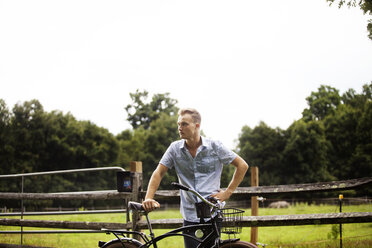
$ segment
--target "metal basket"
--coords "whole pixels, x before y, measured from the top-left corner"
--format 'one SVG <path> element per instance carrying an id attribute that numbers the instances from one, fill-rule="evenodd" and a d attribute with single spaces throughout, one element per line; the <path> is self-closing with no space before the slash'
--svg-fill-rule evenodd
<path id="1" fill-rule="evenodd" d="M 223 210 L 222 208 L 223 218 L 222 223 L 221 232 L 227 234 L 236 234 L 241 233 L 242 229 L 242 222 L 241 222 L 243 214 L 246 211 L 234 208 L 224 208 Z"/>

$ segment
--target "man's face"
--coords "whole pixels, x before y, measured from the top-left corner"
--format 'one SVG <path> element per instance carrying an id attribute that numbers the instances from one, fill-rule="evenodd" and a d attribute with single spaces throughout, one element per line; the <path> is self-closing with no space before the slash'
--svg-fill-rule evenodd
<path id="1" fill-rule="evenodd" d="M 185 139 L 189 139 L 194 137 L 197 132 L 197 126 L 198 128 L 199 124 L 194 123 L 190 114 L 185 114 L 183 115 L 178 117 L 178 129 L 180 137 L 180 138 Z"/>

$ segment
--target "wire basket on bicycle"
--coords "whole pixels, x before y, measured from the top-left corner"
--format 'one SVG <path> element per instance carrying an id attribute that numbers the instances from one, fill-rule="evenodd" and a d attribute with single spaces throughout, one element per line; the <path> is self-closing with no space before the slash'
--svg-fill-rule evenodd
<path id="1" fill-rule="evenodd" d="M 246 211 L 235 208 L 226 208 L 222 209 L 223 218 L 222 223 L 221 232 L 227 234 L 236 234 L 241 233 L 242 229 L 242 222 L 241 222 L 243 214 Z"/>

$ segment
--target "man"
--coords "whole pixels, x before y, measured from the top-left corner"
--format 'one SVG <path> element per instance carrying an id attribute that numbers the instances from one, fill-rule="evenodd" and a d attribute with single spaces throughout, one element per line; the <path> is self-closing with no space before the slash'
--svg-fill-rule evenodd
<path id="1" fill-rule="evenodd" d="M 239 156 L 226 148 L 219 142 L 208 139 L 200 136 L 200 132 L 201 116 L 197 110 L 193 109 L 181 109 L 178 114 L 178 129 L 181 140 L 173 142 L 168 148 L 150 179 L 147 191 L 143 205 L 146 211 L 151 211 L 160 206 L 158 202 L 154 200 L 155 193 L 158 188 L 163 177 L 169 168 L 175 168 L 180 183 L 185 185 L 200 193 L 204 197 L 212 196 L 221 201 L 227 200 L 242 181 L 249 165 Z M 195 205 L 200 200 L 189 192 L 185 191 L 181 191 L 181 211 L 184 221 L 184 225 L 192 225 L 200 221 L 196 214 Z M 232 164 L 236 168 L 232 179 L 226 190 L 220 190 L 220 182 L 223 164 Z M 190 239 L 185 239 L 185 247 L 189 248 L 196 247 Z"/>

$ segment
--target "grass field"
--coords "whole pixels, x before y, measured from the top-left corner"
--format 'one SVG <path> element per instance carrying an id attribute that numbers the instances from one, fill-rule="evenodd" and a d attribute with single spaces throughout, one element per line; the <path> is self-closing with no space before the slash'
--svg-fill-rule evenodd
<path id="1" fill-rule="evenodd" d="M 310 225 L 308 226 L 268 227 L 260 227 L 258 232 L 259 234 L 258 242 L 265 244 L 267 248 L 275 247 L 288 247 L 292 248 L 303 247 L 339 247 L 338 230 L 339 225 Z M 99 240 L 107 241 L 115 238 L 113 235 L 99 234 L 25 234 L 23 237 L 23 244 L 33 246 L 70 248 L 91 247 L 98 247 L 97 245 Z M 372 223 L 364 223 L 362 224 L 343 224 L 343 247 L 351 248 L 355 247 L 372 248 Z M 299 214 L 324 213 L 333 213 L 338 212 L 338 206 L 322 205 L 318 206 L 303 204 L 298 204 L 286 209 L 276 209 L 260 208 L 260 215 L 276 215 Z M 124 214 L 91 214 L 93 215 L 41 216 L 27 217 L 27 219 L 37 219 L 98 222 L 125 222 Z M 150 214 L 150 218 L 155 219 L 162 219 L 181 218 L 178 209 L 165 211 L 156 211 Z M 183 239 L 178 237 L 166 239 L 159 244 L 160 247 L 169 248 L 179 248 L 183 247 Z M 372 212 L 372 204 L 368 205 L 352 205 L 343 207 L 343 212 Z M 0 237 L 0 243 L 17 244 L 21 244 L 21 236 L 18 234 L 2 234 Z M 250 241 L 250 228 L 244 228 L 239 237 L 243 240 Z M 12 227 L 0 226 L 0 230 L 19 230 L 19 227 Z M 157 236 L 165 232 L 168 230 L 155 230 Z M 37 228 L 24 228 L 24 230 L 34 230 Z M 250 215 L 250 210 L 246 209 L 246 215 Z"/>

